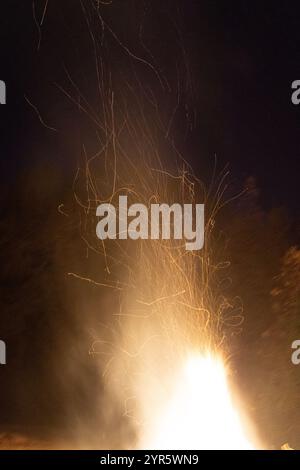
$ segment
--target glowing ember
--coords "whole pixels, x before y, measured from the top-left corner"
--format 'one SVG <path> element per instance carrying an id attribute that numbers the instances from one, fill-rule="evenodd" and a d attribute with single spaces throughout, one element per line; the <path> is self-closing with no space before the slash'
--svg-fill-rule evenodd
<path id="1" fill-rule="evenodd" d="M 208 356 L 196 356 L 189 359 L 177 380 L 173 395 L 167 405 L 151 428 L 149 438 L 145 438 L 145 447 L 153 449 L 246 449 L 254 449 L 248 440 L 237 412 L 233 405 L 227 382 L 225 368 L 221 360 Z"/>

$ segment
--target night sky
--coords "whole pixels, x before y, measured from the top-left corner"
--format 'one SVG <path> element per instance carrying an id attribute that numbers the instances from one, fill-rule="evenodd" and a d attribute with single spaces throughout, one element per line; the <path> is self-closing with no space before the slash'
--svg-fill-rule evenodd
<path id="1" fill-rule="evenodd" d="M 296 3 L 287 5 L 281 2 L 226 2 L 189 0 L 177 2 L 178 12 L 174 2 L 151 2 L 154 13 L 160 10 L 180 18 L 183 41 L 191 66 L 196 97 L 194 103 L 197 118 L 195 126 L 185 139 L 184 149 L 196 172 L 210 167 L 215 154 L 220 170 L 228 162 L 234 179 L 241 182 L 248 176 L 254 176 L 261 191 L 261 204 L 265 207 L 286 206 L 296 215 L 298 207 L 298 188 L 300 108 L 291 103 L 291 83 L 300 77 L 300 39 L 299 20 L 300 10 Z M 33 17 L 32 2 L 11 0 L 3 3 L 0 24 L 0 42 L 1 78 L 7 84 L 7 105 L 1 107 L 1 181 L 12 181 L 21 169 L 33 165 L 38 159 L 47 158 L 64 169 L 70 148 L 65 148 L 63 124 L 58 117 L 64 115 L 67 123 L 73 109 L 53 83 L 62 84 L 65 79 L 64 65 L 73 73 L 85 67 L 85 49 L 89 45 L 79 2 L 50 0 L 41 32 L 41 43 L 38 51 L 39 33 Z M 167 25 L 164 32 L 164 18 L 152 22 L 155 29 L 152 40 L 154 47 L 159 47 L 168 33 Z M 51 126 L 58 127 L 60 132 L 53 132 L 40 125 L 36 114 L 23 97 L 28 97 L 39 110 L 45 122 Z M 38 1 L 35 14 L 40 18 L 43 11 L 44 1 Z M 120 23 L 121 19 L 116 14 L 115 22 Z M 172 55 L 169 42 L 167 52 Z"/>

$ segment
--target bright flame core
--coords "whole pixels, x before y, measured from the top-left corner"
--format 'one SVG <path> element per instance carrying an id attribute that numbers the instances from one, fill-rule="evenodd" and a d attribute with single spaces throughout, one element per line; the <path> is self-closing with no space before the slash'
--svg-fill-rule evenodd
<path id="1" fill-rule="evenodd" d="M 237 412 L 233 405 L 227 381 L 225 368 L 221 360 L 208 356 L 195 356 L 188 360 L 177 380 L 174 392 L 165 408 L 150 428 L 150 432 L 144 443 L 146 448 L 155 449 L 190 449 L 221 450 L 237 449 L 244 450 L 253 448 L 246 436 Z"/>

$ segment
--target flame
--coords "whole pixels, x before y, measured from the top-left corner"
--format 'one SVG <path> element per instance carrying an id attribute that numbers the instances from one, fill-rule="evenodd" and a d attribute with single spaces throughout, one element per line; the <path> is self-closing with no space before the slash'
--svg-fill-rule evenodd
<path id="1" fill-rule="evenodd" d="M 206 356 L 193 356 L 188 359 L 177 379 L 172 396 L 165 407 L 161 410 L 160 415 L 154 419 L 148 433 L 142 445 L 149 449 L 201 449 L 210 450 L 214 449 L 227 450 L 231 449 L 248 450 L 254 448 L 248 439 L 237 411 L 233 405 L 228 385 L 225 366 L 220 359 L 208 355 Z"/>

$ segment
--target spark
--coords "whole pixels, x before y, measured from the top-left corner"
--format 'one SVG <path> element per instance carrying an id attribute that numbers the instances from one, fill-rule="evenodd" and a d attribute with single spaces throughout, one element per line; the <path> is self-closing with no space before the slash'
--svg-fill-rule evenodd
<path id="1" fill-rule="evenodd" d="M 24 97 L 26 101 L 29 105 L 35 112 L 36 113 L 39 120 L 44 127 L 55 132 L 57 132 L 57 129 L 46 124 L 40 113 L 38 109 L 29 99 L 25 94 Z"/>
<path id="2" fill-rule="evenodd" d="M 57 85 L 64 94 L 88 119 L 95 131 L 100 150 L 88 152 L 89 145 L 83 145 L 83 155 L 75 176 L 73 188 L 75 209 L 79 216 L 80 238 L 102 264 L 99 272 L 106 273 L 104 278 L 96 281 L 91 277 L 69 272 L 69 276 L 96 286 L 118 292 L 119 312 L 114 301 L 105 329 L 101 326 L 94 336 L 90 353 L 99 359 L 99 370 L 105 380 L 105 386 L 109 396 L 115 396 L 123 409 L 122 415 L 128 417 L 128 426 L 133 425 L 136 435 L 136 447 L 179 449 L 249 449 L 254 447 L 246 434 L 239 411 L 233 403 L 227 378 L 228 339 L 243 320 L 240 304 L 224 296 L 221 288 L 225 270 L 229 262 L 213 252 L 217 213 L 226 202 L 227 178 L 229 173 L 227 168 L 217 177 L 215 164 L 212 181 L 208 188 L 195 176 L 192 169 L 176 147 L 172 134 L 172 122 L 183 97 L 177 93 L 174 107 L 164 118 L 158 97 L 140 81 L 134 68 L 132 81 L 105 67 L 101 52 L 104 48 L 104 28 L 112 36 L 121 53 L 144 67 L 153 71 L 162 87 L 172 92 L 156 67 L 145 59 L 136 55 L 102 18 L 100 1 L 96 12 L 102 32 L 99 48 L 88 10 L 81 3 L 92 43 L 101 113 L 85 97 L 83 92 L 66 71 L 72 91 Z M 205 243 L 200 252 L 187 251 L 184 245 L 175 240 L 99 240 L 96 236 L 96 206 L 104 201 L 115 205 L 120 195 L 128 197 L 134 203 L 138 202 L 148 207 L 150 202 L 190 204 L 203 203 L 206 208 Z M 170 160 L 177 163 L 172 169 L 165 162 Z"/>

